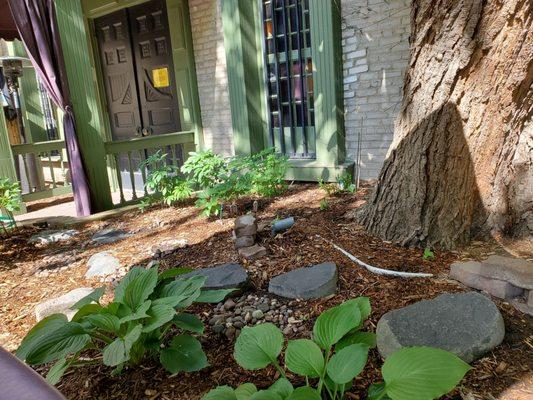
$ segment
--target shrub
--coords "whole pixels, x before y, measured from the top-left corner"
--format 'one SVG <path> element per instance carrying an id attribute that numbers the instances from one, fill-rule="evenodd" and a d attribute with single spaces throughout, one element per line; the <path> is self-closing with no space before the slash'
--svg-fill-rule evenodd
<path id="1" fill-rule="evenodd" d="M 5 234 L 7 234 L 10 227 L 15 226 L 15 222 L 13 214 L 15 211 L 19 211 L 21 206 L 21 190 L 18 182 L 12 182 L 7 178 L 0 178 L 0 219 L 0 223 Z M 1 214 L 2 212 L 6 213 L 8 217 L 6 223 L 1 218 Z"/>
<path id="2" fill-rule="evenodd" d="M 182 371 L 193 372 L 203 368 L 209 364 L 199 341 L 188 333 L 202 334 L 205 328 L 199 318 L 183 311 L 195 302 L 215 303 L 224 299 L 232 290 L 201 291 L 206 278 L 199 276 L 175 281 L 176 276 L 190 271 L 183 268 L 171 269 L 159 274 L 156 266 L 149 269 L 134 267 L 115 288 L 113 301 L 106 305 L 99 303 L 105 289 L 100 287 L 71 307 L 78 310 L 70 322 L 64 314 L 54 314 L 37 323 L 26 336 L 15 354 L 32 366 L 56 361 L 46 377 L 51 384 L 57 383 L 68 368 L 79 366 L 89 363 L 100 363 L 115 368 L 114 373 L 120 373 L 124 367 L 138 365 L 146 358 L 157 358 L 168 372 L 174 374 Z M 81 354 L 88 349 L 99 351 L 103 356 L 90 361 L 80 359 Z M 180 333 L 169 338 L 169 330 L 176 328 Z"/>
<path id="3" fill-rule="evenodd" d="M 317 318 L 313 330 L 313 340 L 305 339 L 290 340 L 285 350 L 285 367 L 293 373 L 304 377 L 308 385 L 295 389 L 287 378 L 285 370 L 279 363 L 278 359 L 284 347 L 283 333 L 275 325 L 268 323 L 243 329 L 235 345 L 234 358 L 240 366 L 248 370 L 257 370 L 273 364 L 282 377 L 266 390 L 258 391 L 253 384 L 247 383 L 235 389 L 225 386 L 219 387 L 209 392 L 202 400 L 232 400 L 320 400 L 326 397 L 331 400 L 343 399 L 345 391 L 351 387 L 354 379 L 365 367 L 369 349 L 376 346 L 375 334 L 360 331 L 364 321 L 371 313 L 369 298 L 360 297 L 346 302 L 323 313 Z M 426 347 L 412 347 L 397 351 L 386 360 L 382 368 L 384 383 L 372 384 L 367 395 L 369 400 L 391 399 L 396 400 L 429 400 L 437 398 L 452 390 L 463 377 L 470 367 L 456 356 L 443 350 Z"/>
<path id="4" fill-rule="evenodd" d="M 319 181 L 319 187 L 326 192 L 326 195 L 329 196 L 335 195 L 343 193 L 349 193 L 353 194 L 357 188 L 353 181 L 352 174 L 345 172 L 339 176 L 337 183 L 326 183 L 322 180 Z"/>
<path id="5" fill-rule="evenodd" d="M 196 185 L 201 189 L 205 189 L 210 188 L 223 181 L 228 176 L 227 162 L 221 157 L 213 153 L 211 149 L 206 151 L 196 152 L 189 153 L 189 157 L 181 168 L 182 173 L 188 174 L 190 182 Z"/>

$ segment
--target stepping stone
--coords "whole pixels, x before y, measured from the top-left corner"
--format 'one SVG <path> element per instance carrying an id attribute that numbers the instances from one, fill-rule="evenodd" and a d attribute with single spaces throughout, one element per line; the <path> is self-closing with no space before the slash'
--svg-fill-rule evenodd
<path id="1" fill-rule="evenodd" d="M 522 259 L 492 255 L 486 260 L 482 262 L 483 266 L 483 275 L 496 279 L 502 280 L 510 283 L 517 287 L 529 290 L 533 290 L 533 263 Z"/>
<path id="2" fill-rule="evenodd" d="M 46 317 L 53 314 L 60 313 L 65 314 L 70 320 L 78 310 L 72 310 L 69 308 L 86 296 L 93 292 L 94 289 L 90 287 L 81 287 L 73 290 L 59 297 L 48 300 L 41 303 L 37 304 L 34 311 L 35 311 L 36 320 L 40 321 Z"/>
<path id="3" fill-rule="evenodd" d="M 109 252 L 100 252 L 90 257 L 87 264 L 88 268 L 87 272 L 85 274 L 85 278 L 103 277 L 109 275 L 116 274 L 119 270 L 121 266 L 120 261 Z"/>
<path id="4" fill-rule="evenodd" d="M 178 277 L 177 279 L 184 279 L 196 276 L 204 276 L 207 278 L 204 285 L 203 290 L 210 290 L 222 289 L 243 288 L 248 282 L 248 273 L 240 264 L 227 263 L 229 264 L 224 264 L 214 267 L 200 269 Z"/>
<path id="5" fill-rule="evenodd" d="M 332 262 L 328 262 L 310 267 L 297 269 L 287 273 L 272 278 L 269 284 L 269 292 L 285 298 L 298 299 L 306 299 L 326 297 L 335 293 L 337 287 L 338 273 L 336 265 Z"/>
<path id="6" fill-rule="evenodd" d="M 378 350 L 382 356 L 386 358 L 396 351 L 404 347 L 415 346 L 428 346 L 446 350 L 455 354 L 466 362 L 471 362 L 480 357 L 501 343 L 505 334 L 504 321 L 498 309 L 490 299 L 477 292 L 454 294 L 443 294 L 432 300 L 425 300 L 403 308 L 386 313 L 379 321 L 376 329 Z"/>
<path id="7" fill-rule="evenodd" d="M 28 243 L 31 244 L 35 243 L 38 244 L 49 244 L 68 240 L 72 238 L 78 234 L 78 230 L 47 230 L 49 231 L 44 231 L 34 235 L 29 238 Z"/>
<path id="8" fill-rule="evenodd" d="M 188 243 L 188 239 L 176 239 L 174 240 L 169 240 L 157 245 L 152 246 L 151 250 L 154 257 L 158 258 L 167 256 L 172 254 L 179 249 L 186 247 Z"/>
<path id="9" fill-rule="evenodd" d="M 257 244 L 254 245 L 249 247 L 243 247 L 238 249 L 238 252 L 240 256 L 249 260 L 252 260 L 257 259 L 263 257 L 267 254 L 267 249 Z"/>
<path id="10" fill-rule="evenodd" d="M 123 240 L 133 235 L 123 230 L 103 229 L 103 230 L 96 232 L 92 237 L 91 241 L 95 243 L 100 245 L 105 244 L 111 244 Z"/>

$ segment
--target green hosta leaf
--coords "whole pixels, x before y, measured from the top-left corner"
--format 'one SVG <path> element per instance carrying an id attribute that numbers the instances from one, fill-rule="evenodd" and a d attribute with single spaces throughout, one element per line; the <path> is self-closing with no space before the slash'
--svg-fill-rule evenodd
<path id="1" fill-rule="evenodd" d="M 144 319 L 150 316 L 146 313 L 152 304 L 151 300 L 146 300 L 143 304 L 139 306 L 135 312 L 131 313 L 131 310 L 126 306 L 121 304 L 117 309 L 117 313 L 121 315 L 125 314 L 120 320 L 121 324 L 126 322 L 139 320 L 140 319 Z"/>
<path id="2" fill-rule="evenodd" d="M 313 339 L 322 349 L 327 350 L 349 332 L 360 324 L 361 320 L 361 315 L 358 304 L 352 301 L 348 301 L 338 306 L 332 308 L 322 313 L 316 320 L 313 330 Z"/>
<path id="3" fill-rule="evenodd" d="M 171 373 L 174 374 L 182 371 L 189 372 L 199 371 L 209 365 L 205 354 L 202 349 L 200 342 L 192 336 L 184 334 L 174 337 L 169 348 L 161 350 L 160 360 L 165 369 Z"/>
<path id="4" fill-rule="evenodd" d="M 223 289 L 219 290 L 208 290 L 202 291 L 200 295 L 196 300 L 196 302 L 203 303 L 218 303 L 224 300 L 227 296 L 235 291 L 235 289 Z"/>
<path id="5" fill-rule="evenodd" d="M 250 400 L 283 400 L 281 396 L 277 393 L 265 390 L 263 390 L 257 392 L 250 397 Z"/>
<path id="6" fill-rule="evenodd" d="M 66 357 L 67 355 L 75 353 L 83 349 L 92 338 L 81 324 L 74 322 L 68 322 L 44 336 L 34 345 L 28 353 L 26 359 L 27 363 L 31 365 L 43 364 Z"/>
<path id="7" fill-rule="evenodd" d="M 26 360 L 28 354 L 45 338 L 61 327 L 69 322 L 65 314 L 54 314 L 45 318 L 39 322 L 30 330 L 21 343 L 15 353 L 17 357 L 22 360 Z"/>
<path id="8" fill-rule="evenodd" d="M 318 345 L 312 341 L 307 339 L 289 340 L 285 355 L 285 362 L 289 370 L 295 373 L 312 378 L 321 377 L 324 372 L 324 357 L 322 352 Z"/>
<path id="9" fill-rule="evenodd" d="M 63 375 L 69 366 L 69 362 L 64 358 L 63 358 L 59 360 L 51 367 L 51 368 L 47 374 L 46 377 L 46 381 L 51 385 L 56 385 L 60 380 Z"/>
<path id="10" fill-rule="evenodd" d="M 339 384 L 335 383 L 326 373 L 326 376 L 324 382 L 327 388 L 328 388 L 332 391 L 338 390 L 338 391 L 343 393 L 353 387 L 353 380 L 345 384 Z"/>
<path id="11" fill-rule="evenodd" d="M 461 380 L 471 367 L 453 354 L 443 350 L 429 347 L 412 347 L 399 350 L 387 358 L 382 368 L 382 373 L 386 386 L 387 394 L 394 400 L 428 400 L 439 398 L 453 389 Z"/>
<path id="12" fill-rule="evenodd" d="M 204 326 L 201 320 L 196 316 L 192 314 L 184 313 L 178 313 L 173 319 L 174 324 L 178 327 L 184 330 L 200 334 L 204 334 Z"/>
<path id="13" fill-rule="evenodd" d="M 184 308 L 189 306 L 201 295 L 201 289 L 205 283 L 206 277 L 202 276 L 196 276 L 186 279 L 179 279 L 168 284 L 163 287 L 160 294 L 160 298 L 176 297 L 175 307 Z"/>
<path id="14" fill-rule="evenodd" d="M 158 328 L 162 326 L 173 319 L 176 314 L 175 308 L 164 304 L 153 304 L 147 312 L 149 316 L 144 323 L 143 331 L 144 333 L 149 332 Z"/>
<path id="15" fill-rule="evenodd" d="M 377 384 L 374 384 L 370 385 L 369 390 L 368 388 L 367 400 L 391 400 L 391 398 L 387 395 L 384 393 L 386 392 L 385 383 L 381 383 Z"/>
<path id="16" fill-rule="evenodd" d="M 84 320 L 88 321 L 94 326 L 103 331 L 117 334 L 119 332 L 121 324 L 119 318 L 114 315 L 107 313 L 102 313 L 100 314 L 92 314 L 85 317 Z"/>
<path id="17" fill-rule="evenodd" d="M 96 314 L 102 312 L 104 309 L 101 305 L 93 303 L 92 303 L 84 305 L 80 308 L 72 318 L 71 322 L 79 322 L 85 317 L 89 315 Z"/>
<path id="18" fill-rule="evenodd" d="M 84 306 L 91 303 L 99 303 L 100 298 L 102 297 L 105 292 L 105 286 L 95 289 L 93 292 L 86 296 L 81 299 L 72 306 L 71 309 L 76 310 L 74 309 L 79 309 Z"/>
<path id="19" fill-rule="evenodd" d="M 350 345 L 359 343 L 364 344 L 370 348 L 376 348 L 376 334 L 369 332 L 356 332 L 347 335 L 340 340 L 335 347 L 336 351 L 339 351 L 346 347 Z"/>
<path id="20" fill-rule="evenodd" d="M 368 346 L 361 344 L 353 344 L 341 350 L 335 354 L 333 356 L 329 361 L 326 368 L 328 376 L 336 383 L 341 385 L 349 382 L 361 372 L 366 364 L 368 353 Z"/>
<path id="21" fill-rule="evenodd" d="M 148 298 L 155 288 L 157 283 L 157 268 L 149 268 L 151 269 L 141 271 L 143 272 L 135 277 L 127 286 L 124 291 L 124 297 L 122 302 L 133 310 L 137 310 Z"/>
<path id="22" fill-rule="evenodd" d="M 115 289 L 114 302 L 124 302 L 125 291 L 131 282 L 143 273 L 145 269 L 141 267 L 134 267 L 126 274 L 118 284 Z"/>
<path id="23" fill-rule="evenodd" d="M 353 302 L 358 305 L 360 312 L 362 321 L 369 317 L 371 313 L 371 308 L 370 299 L 367 297 L 357 297 L 357 298 L 347 301 L 349 302 Z"/>
<path id="24" fill-rule="evenodd" d="M 203 397 L 202 400 L 238 400 L 235 394 L 233 389 L 228 386 L 221 386 L 212 390 Z"/>
<path id="25" fill-rule="evenodd" d="M 187 268 L 171 268 L 159 274 L 158 279 L 159 282 L 169 279 L 174 278 L 177 276 L 183 275 L 193 271 L 193 269 Z"/>
<path id="26" fill-rule="evenodd" d="M 242 367 L 249 370 L 254 370 L 263 368 L 277 360 L 283 346 L 283 334 L 276 326 L 270 323 L 266 323 L 252 327 L 245 327 L 241 332 L 235 344 L 234 357 L 238 364 Z"/>
<path id="27" fill-rule="evenodd" d="M 255 385 L 251 383 L 245 383 L 236 388 L 234 392 L 235 395 L 237 400 L 249 400 L 251 396 L 257 392 L 257 389 Z"/>
<path id="28" fill-rule="evenodd" d="M 285 399 L 293 393 L 294 389 L 292 384 L 285 378 L 279 378 L 274 384 L 269 387 L 268 391 L 271 391 L 276 393 L 281 396 L 282 399 Z"/>
<path id="29" fill-rule="evenodd" d="M 295 391 L 285 400 L 322 400 L 322 398 L 317 390 L 313 389 L 309 387 L 302 387 L 295 389 Z"/>
<path id="30" fill-rule="evenodd" d="M 109 366 L 117 366 L 129 360 L 130 358 L 130 351 L 133 345 L 139 338 L 141 334 L 142 328 L 141 324 L 137 324 L 122 338 L 117 338 L 110 344 L 103 349 L 103 364 Z"/>

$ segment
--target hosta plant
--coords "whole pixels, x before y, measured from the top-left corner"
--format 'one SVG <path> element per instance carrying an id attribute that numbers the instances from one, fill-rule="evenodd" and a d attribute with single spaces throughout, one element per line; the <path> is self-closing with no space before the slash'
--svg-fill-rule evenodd
<path id="1" fill-rule="evenodd" d="M 289 340 L 285 350 L 284 368 L 279 361 L 279 357 L 284 347 L 284 338 L 282 333 L 275 325 L 268 323 L 243 329 L 235 345 L 234 358 L 240 366 L 249 370 L 256 370 L 273 365 L 282 377 L 266 390 L 258 390 L 253 384 L 247 383 L 233 389 L 227 386 L 218 387 L 207 394 L 202 400 L 302 400 L 343 399 L 346 391 L 351 388 L 354 378 L 365 368 L 369 349 L 376 346 L 375 334 L 360 331 L 364 320 L 370 315 L 370 304 L 368 298 L 362 297 L 348 301 L 321 314 L 317 319 L 313 329 L 313 340 L 305 339 Z M 382 366 L 383 383 L 375 384 L 369 388 L 368 400 L 431 400 L 444 395 L 455 387 L 470 367 L 456 356 L 443 350 L 425 347 L 414 347 L 400 350 L 389 357 Z M 306 386 L 295 388 L 287 378 L 286 370 L 305 378 Z"/>
<path id="2" fill-rule="evenodd" d="M 55 362 L 47 376 L 47 380 L 53 384 L 57 383 L 67 369 L 90 363 L 100 363 L 115 368 L 114 373 L 119 373 L 126 366 L 138 365 L 147 358 L 159 359 L 164 368 L 171 373 L 198 371 L 208 365 L 207 359 L 198 340 L 190 334 L 202 334 L 205 328 L 199 317 L 184 311 L 195 302 L 215 303 L 224 299 L 232 290 L 201 291 L 206 278 L 201 276 L 179 279 L 175 277 L 190 271 L 181 267 L 158 273 L 157 265 L 149 269 L 134 267 L 114 289 L 114 300 L 105 305 L 100 302 L 105 290 L 100 287 L 71 307 L 78 310 L 70 322 L 64 314 L 54 314 L 37 323 L 26 336 L 15 354 L 30 365 L 36 365 Z M 86 350 L 101 351 L 101 356 L 86 358 L 81 358 Z"/>
<path id="3" fill-rule="evenodd" d="M 8 228 L 15 226 L 15 221 L 13 215 L 14 211 L 20 211 L 21 203 L 21 191 L 19 183 L 10 181 L 8 178 L 0 178 L 0 225 L 2 228 L 3 233 L 8 234 Z M 3 212 L 8 216 L 4 219 L 2 216 Z"/>

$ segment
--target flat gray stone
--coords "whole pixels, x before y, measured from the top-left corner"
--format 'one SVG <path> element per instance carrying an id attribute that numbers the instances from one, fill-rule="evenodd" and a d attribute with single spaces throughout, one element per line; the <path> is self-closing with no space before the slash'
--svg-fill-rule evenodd
<path id="1" fill-rule="evenodd" d="M 252 260 L 257 259 L 263 257 L 267 254 L 267 250 L 264 247 L 257 244 L 247 247 L 242 247 L 238 249 L 238 252 L 240 256 L 249 260 Z"/>
<path id="2" fill-rule="evenodd" d="M 275 277 L 270 280 L 269 287 L 269 292 L 282 297 L 296 299 L 308 299 L 325 297 L 335 293 L 337 287 L 338 273 L 336 265 L 332 262 L 328 262 L 310 267 L 297 269 Z"/>
<path id="3" fill-rule="evenodd" d="M 486 260 L 482 262 L 482 268 L 481 273 L 489 278 L 502 280 L 524 289 L 533 290 L 533 263 L 522 259 L 492 255 Z"/>
<path id="4" fill-rule="evenodd" d="M 36 320 L 39 321 L 52 314 L 61 313 L 66 315 L 70 320 L 78 310 L 72 310 L 69 308 L 86 296 L 93 292 L 94 289 L 90 287 L 81 287 L 73 290 L 59 297 L 48 300 L 37 304 L 34 311 L 35 311 Z"/>
<path id="5" fill-rule="evenodd" d="M 118 272 L 121 266 L 120 261 L 109 252 L 101 252 L 91 256 L 87 263 L 88 269 L 84 276 L 87 278 L 102 277 L 114 274 Z"/>
<path id="6" fill-rule="evenodd" d="M 200 269 L 178 277 L 178 279 L 184 279 L 196 276 L 204 276 L 207 278 L 205 283 L 203 289 L 208 290 L 225 289 L 240 288 L 246 285 L 248 281 L 248 273 L 241 265 L 229 263 L 213 267 Z"/>
<path id="7" fill-rule="evenodd" d="M 131 236 L 131 233 L 121 230 L 108 229 L 104 229 L 95 233 L 92 237 L 91 241 L 97 244 L 111 244 L 127 238 Z"/>
<path id="8" fill-rule="evenodd" d="M 455 354 L 466 362 L 471 362 L 480 357 L 501 343 L 505 334 L 504 321 L 499 311 L 493 302 L 485 296 L 476 292 L 453 294 L 443 294 L 432 300 L 425 300 L 403 308 L 386 313 L 378 323 L 376 332 L 378 349 L 381 355 L 385 358 L 403 347 L 416 346 L 428 346 L 446 350 Z"/>
<path id="9" fill-rule="evenodd" d="M 28 243 L 30 244 L 34 243 L 41 244 L 47 244 L 54 243 L 62 241 L 65 241 L 70 239 L 78 234 L 78 230 L 47 230 L 49 231 L 44 231 L 34 235 L 29 238 Z"/>

